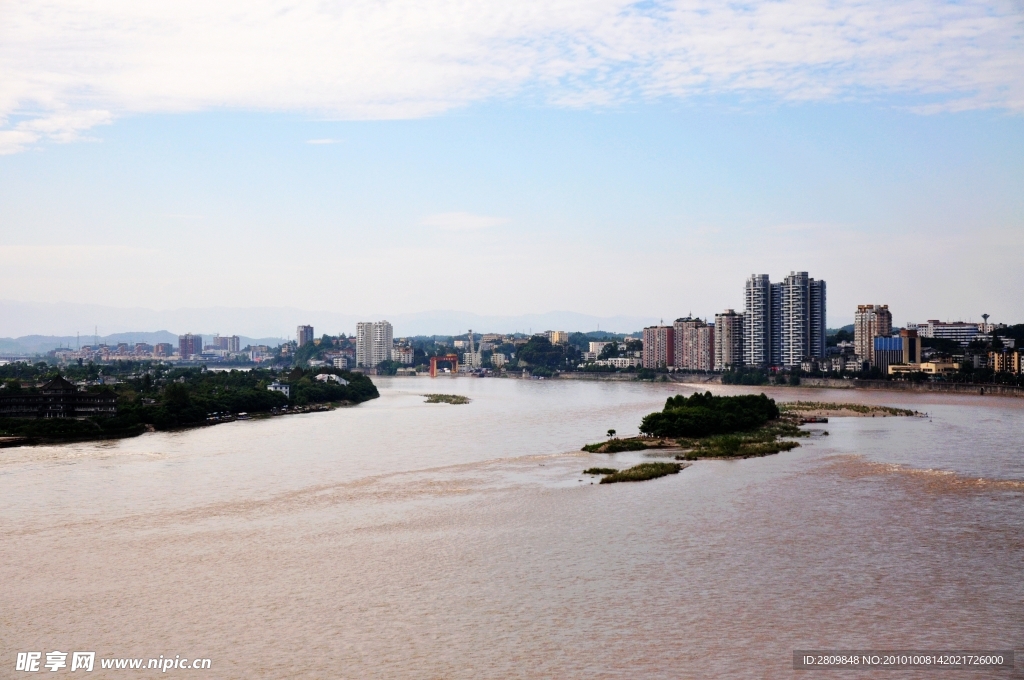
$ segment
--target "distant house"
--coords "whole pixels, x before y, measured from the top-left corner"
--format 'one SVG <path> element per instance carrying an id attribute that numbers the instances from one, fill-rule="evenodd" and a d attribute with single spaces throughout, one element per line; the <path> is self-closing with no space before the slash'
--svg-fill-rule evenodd
<path id="1" fill-rule="evenodd" d="M 84 392 L 62 377 L 58 375 L 35 391 L 6 389 L 0 392 L 0 417 L 21 418 L 81 418 L 97 416 L 116 416 L 116 395 L 109 393 Z"/>
<path id="2" fill-rule="evenodd" d="M 267 388 L 270 392 L 271 391 L 279 392 L 290 398 L 290 385 L 277 381 L 272 382 Z"/>
<path id="3" fill-rule="evenodd" d="M 333 374 L 319 374 L 314 378 L 318 381 L 325 382 L 332 381 L 344 386 L 349 384 L 349 382 L 337 375 Z"/>

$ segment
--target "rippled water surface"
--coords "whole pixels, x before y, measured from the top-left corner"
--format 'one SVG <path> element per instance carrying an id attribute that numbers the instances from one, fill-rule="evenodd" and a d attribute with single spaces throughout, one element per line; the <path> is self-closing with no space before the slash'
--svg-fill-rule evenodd
<path id="1" fill-rule="evenodd" d="M 857 401 L 918 409 L 926 418 L 834 418 L 790 453 L 741 461 L 699 461 L 678 475 L 638 484 L 597 485 L 580 471 L 596 465 L 625 466 L 644 458 L 639 452 L 608 456 L 578 452 L 581 443 L 600 440 L 609 427 L 627 435 L 669 395 L 694 388 L 659 384 L 481 379 L 377 378 L 383 397 L 358 407 L 102 443 L 0 449 L 0 677 L 8 677 L 17 651 L 95 650 L 99 657 L 209 656 L 213 671 L 169 671 L 168 676 L 222 678 L 792 677 L 793 649 L 1024 648 L 1024 400 L 897 393 L 780 389 L 770 394 L 780 400 Z M 424 404 L 426 391 L 471 396 L 470 405 Z M 129 673 L 97 670 L 89 677 L 117 677 Z M 891 671 L 881 677 L 929 677 Z"/>

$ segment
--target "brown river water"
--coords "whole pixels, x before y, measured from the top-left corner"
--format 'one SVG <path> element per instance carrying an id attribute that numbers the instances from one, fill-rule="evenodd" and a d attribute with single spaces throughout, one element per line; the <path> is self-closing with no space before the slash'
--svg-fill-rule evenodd
<path id="1" fill-rule="evenodd" d="M 593 466 L 621 467 L 643 459 L 642 453 L 584 454 L 578 448 L 612 428 L 626 436 L 668 396 L 694 388 L 659 384 L 448 378 L 376 378 L 383 397 L 357 407 L 101 443 L 0 450 L 0 678 L 36 676 L 14 671 L 17 652 L 95 650 L 96 669 L 82 677 L 295 678 L 552 678 L 1023 677 L 1021 669 L 964 672 L 793 670 L 794 649 L 1013 649 L 1024 650 L 1024 400 L 923 394 L 787 389 L 765 390 L 779 400 L 855 401 L 918 409 L 926 418 L 833 418 L 793 451 L 758 459 L 697 462 L 677 475 L 642 483 L 599 485 L 580 471 Z M 100 657 L 211 658 L 211 670 L 101 670 Z M 472 398 L 470 405 L 424 404 L 426 392 L 459 393 Z M 744 391 L 717 385 L 717 394 Z"/>

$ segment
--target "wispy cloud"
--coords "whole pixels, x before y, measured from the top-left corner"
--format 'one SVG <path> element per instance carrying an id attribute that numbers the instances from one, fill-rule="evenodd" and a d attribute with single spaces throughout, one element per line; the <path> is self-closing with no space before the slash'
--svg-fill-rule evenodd
<path id="1" fill-rule="evenodd" d="M 44 139 L 55 142 L 66 143 L 90 138 L 84 137 L 80 133 L 99 125 L 112 123 L 113 117 L 109 111 L 101 110 L 65 110 L 58 112 L 53 112 L 19 122 L 11 128 L 0 131 L 0 155 L 15 153 L 22 151 Z"/>
<path id="2" fill-rule="evenodd" d="M 404 118 L 431 115 L 476 101 L 533 93 L 556 106 L 606 106 L 629 100 L 737 93 L 772 100 L 870 100 L 897 95 L 922 111 L 993 107 L 1024 112 L 1024 32 L 1018 0 L 759 0 L 731 3 L 714 0 L 664 0 L 648 4 L 624 0 L 538 0 L 462 2 L 458 0 L 353 0 L 341 4 L 302 0 L 285 7 L 275 0 L 183 0 L 171 4 L 132 1 L 42 0 L 30 3 L 6 3 L 0 29 L 0 120 L 20 113 L 32 119 L 0 129 L 0 153 L 21 150 L 41 140 L 69 141 L 90 127 L 127 113 L 196 111 L 211 108 L 298 111 L 334 118 Z"/>
<path id="3" fill-rule="evenodd" d="M 421 225 L 449 231 L 463 231 L 484 229 L 509 223 L 508 219 L 462 212 L 450 212 L 432 215 L 421 220 Z"/>

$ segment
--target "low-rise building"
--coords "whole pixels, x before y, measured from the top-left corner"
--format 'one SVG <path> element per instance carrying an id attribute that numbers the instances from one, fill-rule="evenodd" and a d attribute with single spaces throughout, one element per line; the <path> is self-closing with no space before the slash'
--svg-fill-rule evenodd
<path id="1" fill-rule="evenodd" d="M 322 382 L 334 382 L 344 386 L 348 385 L 350 382 L 335 374 L 320 374 L 314 377 L 316 380 Z"/>
<path id="2" fill-rule="evenodd" d="M 499 368 L 503 366 L 507 363 L 507 356 L 502 353 L 493 353 L 491 356 L 491 362 L 494 367 Z"/>
<path id="3" fill-rule="evenodd" d="M 922 373 L 930 375 L 940 375 L 954 373 L 959 370 L 959 364 L 954 362 L 925 362 L 921 363 L 898 364 L 887 366 L 888 375 L 901 375 L 913 373 Z"/>
<path id="4" fill-rule="evenodd" d="M 38 391 L 5 389 L 0 392 L 0 417 L 19 418 L 67 418 L 108 417 L 116 415 L 117 398 L 115 394 L 99 392 L 88 392 L 80 389 L 62 377 L 57 376 L 40 387 Z"/>
<path id="5" fill-rule="evenodd" d="M 411 365 L 414 363 L 415 353 L 413 347 L 403 346 L 394 347 L 392 351 L 392 360 L 404 365 Z"/>
<path id="6" fill-rule="evenodd" d="M 274 381 L 274 382 L 267 386 L 268 391 L 273 391 L 281 393 L 290 398 L 290 384 L 282 383 L 278 381 Z"/>
<path id="7" fill-rule="evenodd" d="M 908 329 L 902 329 L 900 334 L 888 337 L 874 337 L 873 348 L 874 361 L 872 365 L 887 373 L 889 366 L 897 364 L 918 364 L 921 360 L 921 354 L 920 339 L 916 330 Z"/>
<path id="8" fill-rule="evenodd" d="M 929 320 L 924 323 L 911 323 L 907 325 L 907 329 L 916 330 L 921 337 L 951 339 L 966 347 L 979 333 L 979 324 L 966 322 L 942 322 L 938 320 Z"/>
<path id="9" fill-rule="evenodd" d="M 628 368 L 642 365 L 642 359 L 637 357 L 611 357 L 611 358 L 595 361 L 593 365 L 620 368 Z"/>

